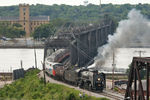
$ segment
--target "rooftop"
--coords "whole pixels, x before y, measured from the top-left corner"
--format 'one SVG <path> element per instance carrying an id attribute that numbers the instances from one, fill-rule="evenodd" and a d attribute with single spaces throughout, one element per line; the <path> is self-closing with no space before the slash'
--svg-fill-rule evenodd
<path id="1" fill-rule="evenodd" d="M 49 16 L 31 16 L 30 19 L 30 21 L 49 21 Z"/>
<path id="2" fill-rule="evenodd" d="M 14 17 L 8 16 L 2 17 L 4 16 L 0 16 L 0 21 L 18 21 L 19 19 L 19 17 Z"/>
<path id="3" fill-rule="evenodd" d="M 49 16 L 31 16 L 30 19 L 30 21 L 49 21 Z M 19 17 L 15 17 L 7 16 L 6 17 L 0 16 L 0 21 L 19 21 Z"/>

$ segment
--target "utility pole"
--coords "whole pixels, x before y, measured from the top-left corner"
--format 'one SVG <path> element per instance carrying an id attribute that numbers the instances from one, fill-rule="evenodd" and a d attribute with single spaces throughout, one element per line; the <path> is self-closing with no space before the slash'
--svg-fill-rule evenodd
<path id="1" fill-rule="evenodd" d="M 37 70 L 37 64 L 36 53 L 36 49 L 34 47 L 34 51 L 35 61 L 35 67 Z"/>
<path id="2" fill-rule="evenodd" d="M 23 63 L 21 59 L 20 63 L 21 65 L 21 70 L 23 67 Z"/>
<path id="3" fill-rule="evenodd" d="M 34 51 L 35 63 L 35 67 L 37 70 L 37 59 L 36 54 L 35 43 L 35 39 L 34 42 Z"/>
<path id="4" fill-rule="evenodd" d="M 101 9 L 101 0 L 100 1 L 100 5 L 99 5 Z"/>
<path id="5" fill-rule="evenodd" d="M 45 69 L 45 62 L 43 62 L 41 61 L 43 69 L 43 73 L 44 83 L 46 86 L 46 82 Z"/>
<path id="6" fill-rule="evenodd" d="M 112 91 L 114 88 L 114 72 L 116 64 L 115 63 L 115 50 L 113 50 L 113 56 L 112 69 Z"/>
<path id="7" fill-rule="evenodd" d="M 139 53 L 139 56 L 140 58 L 143 52 L 143 54 L 147 51 L 138 50 L 140 51 L 134 51 L 138 53 Z"/>
<path id="8" fill-rule="evenodd" d="M 45 68 L 45 59 L 47 55 L 47 50 L 48 50 L 45 44 L 44 49 L 44 56 L 43 63 L 41 62 L 43 67 L 43 71 L 44 83 L 46 86 L 46 81 Z"/>

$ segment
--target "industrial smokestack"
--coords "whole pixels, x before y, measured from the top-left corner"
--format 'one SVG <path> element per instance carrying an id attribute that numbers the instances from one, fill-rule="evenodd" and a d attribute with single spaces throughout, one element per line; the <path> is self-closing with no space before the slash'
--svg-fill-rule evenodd
<path id="1" fill-rule="evenodd" d="M 141 12 L 135 9 L 132 9 L 129 13 L 127 19 L 120 21 L 118 27 L 116 31 L 117 32 L 113 34 L 115 35 L 109 35 L 108 38 L 108 42 L 107 44 L 103 46 L 98 48 L 98 54 L 95 58 L 95 60 L 94 64 L 99 68 L 103 68 L 108 57 L 112 56 L 113 50 L 115 50 L 117 48 L 125 48 L 130 46 L 130 43 L 136 43 L 138 40 L 138 43 L 142 44 L 145 43 L 150 43 L 150 21 L 140 13 Z"/>

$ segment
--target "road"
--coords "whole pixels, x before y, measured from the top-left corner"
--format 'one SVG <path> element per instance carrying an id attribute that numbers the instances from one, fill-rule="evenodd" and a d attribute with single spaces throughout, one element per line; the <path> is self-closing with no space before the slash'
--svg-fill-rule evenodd
<path id="1" fill-rule="evenodd" d="M 49 76 L 46 75 L 46 82 L 54 83 L 64 85 L 66 86 L 80 91 L 83 92 L 88 95 L 98 97 L 105 97 L 111 100 L 123 100 L 123 96 L 119 94 L 113 93 L 109 91 L 104 90 L 104 92 L 102 93 L 97 93 L 82 89 L 81 89 L 78 87 L 73 86 L 60 81 L 54 80 L 54 79 L 49 77 Z M 42 71 L 38 74 L 39 78 L 43 77 L 43 71 Z"/>

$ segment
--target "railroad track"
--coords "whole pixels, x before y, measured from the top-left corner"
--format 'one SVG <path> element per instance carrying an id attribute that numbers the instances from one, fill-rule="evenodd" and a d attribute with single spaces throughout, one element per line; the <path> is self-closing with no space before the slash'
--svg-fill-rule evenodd
<path id="1" fill-rule="evenodd" d="M 114 93 L 109 92 L 107 91 L 103 91 L 103 93 L 99 93 L 102 95 L 106 97 L 112 98 L 110 99 L 112 100 L 124 100 L 124 97 L 116 94 Z"/>
<path id="2" fill-rule="evenodd" d="M 76 89 L 83 92 L 83 91 L 87 94 L 91 96 L 100 97 L 105 97 L 111 100 L 124 100 L 123 96 L 119 95 L 115 93 L 113 93 L 109 91 L 105 91 L 105 89 L 102 93 L 98 93 L 86 90 L 73 86 L 65 83 L 61 81 L 59 81 L 49 77 L 49 76 L 46 75 L 46 81 L 52 83 L 61 84 L 69 87 L 72 88 Z M 39 75 L 42 77 L 44 77 L 41 75 L 43 75 L 42 71 Z"/>

